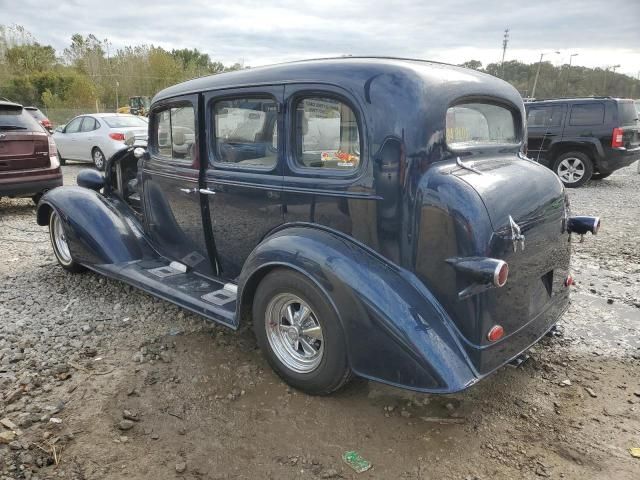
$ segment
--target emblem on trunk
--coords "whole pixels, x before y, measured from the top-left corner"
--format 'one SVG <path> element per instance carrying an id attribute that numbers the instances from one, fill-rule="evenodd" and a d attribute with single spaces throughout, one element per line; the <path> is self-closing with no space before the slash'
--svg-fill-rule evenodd
<path id="1" fill-rule="evenodd" d="M 6 134 L 0 133 L 0 139 L 2 139 L 6 138 Z"/>
<path id="2" fill-rule="evenodd" d="M 518 249 L 518 243 L 524 252 L 525 247 L 525 236 L 521 234 L 521 229 L 519 225 L 513 220 L 512 216 L 509 216 L 509 220 L 512 234 L 511 239 L 513 243 L 513 249 L 516 253 Z"/>

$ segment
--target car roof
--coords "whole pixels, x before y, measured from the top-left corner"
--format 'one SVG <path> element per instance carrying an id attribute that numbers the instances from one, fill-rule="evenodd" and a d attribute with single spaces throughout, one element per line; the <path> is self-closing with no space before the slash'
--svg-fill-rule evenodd
<path id="1" fill-rule="evenodd" d="M 528 106 L 533 104 L 550 103 L 560 103 L 577 102 L 584 103 L 593 102 L 612 101 L 619 102 L 623 101 L 627 101 L 628 99 L 613 97 L 570 97 L 568 98 L 557 98 L 547 99 L 533 100 L 525 102 L 525 105 Z"/>
<path id="2" fill-rule="evenodd" d="M 245 86 L 294 83 L 324 83 L 354 86 L 370 82 L 375 76 L 384 74 L 403 75 L 433 86 L 445 83 L 474 83 L 481 82 L 508 85 L 504 81 L 478 71 L 443 63 L 424 60 L 390 57 L 340 57 L 308 60 L 252 68 L 197 78 L 166 88 L 155 95 L 152 104 L 172 97 L 212 90 L 238 88 Z"/>
<path id="3" fill-rule="evenodd" d="M 6 101 L 0 101 L 0 106 L 7 106 L 17 108 L 17 107 L 24 108 L 22 105 L 14 102 Z"/>

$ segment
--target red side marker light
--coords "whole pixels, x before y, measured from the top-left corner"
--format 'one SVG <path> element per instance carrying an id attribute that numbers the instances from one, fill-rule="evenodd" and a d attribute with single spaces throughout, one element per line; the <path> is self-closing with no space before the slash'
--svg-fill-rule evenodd
<path id="1" fill-rule="evenodd" d="M 565 287 L 569 287 L 573 285 L 574 285 L 574 280 L 572 276 L 572 275 L 569 274 L 566 279 L 565 282 Z"/>
<path id="2" fill-rule="evenodd" d="M 503 337 L 504 333 L 504 331 L 503 327 L 499 325 L 494 325 L 489 331 L 487 335 L 487 339 L 491 342 L 494 342 L 498 340 Z"/>

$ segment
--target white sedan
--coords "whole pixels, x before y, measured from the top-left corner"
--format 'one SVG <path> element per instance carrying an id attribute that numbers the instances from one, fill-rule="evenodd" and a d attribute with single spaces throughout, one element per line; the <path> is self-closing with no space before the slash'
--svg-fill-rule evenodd
<path id="1" fill-rule="evenodd" d="M 99 170 L 103 170 L 107 159 L 120 150 L 126 147 L 124 140 L 128 134 L 133 134 L 137 144 L 146 144 L 148 137 L 148 119 L 128 114 L 104 113 L 98 113 L 78 116 L 65 125 L 56 129 L 53 135 L 58 149 L 58 156 L 63 166 L 67 160 L 87 161 L 92 162 Z"/>

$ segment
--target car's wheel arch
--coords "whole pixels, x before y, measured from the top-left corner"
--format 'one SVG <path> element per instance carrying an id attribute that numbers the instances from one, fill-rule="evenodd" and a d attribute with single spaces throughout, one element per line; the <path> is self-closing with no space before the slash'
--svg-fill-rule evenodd
<path id="1" fill-rule="evenodd" d="M 451 325 L 451 321 L 438 302 L 423 285 L 416 285 L 395 267 L 346 236 L 330 232 L 320 226 L 308 225 L 296 225 L 282 228 L 264 240 L 250 255 L 238 280 L 238 300 L 236 311 L 238 321 L 245 321 L 250 318 L 253 299 L 260 281 L 277 268 L 291 269 L 303 275 L 319 288 L 334 309 L 345 338 L 349 366 L 357 375 L 395 385 L 400 385 L 422 391 L 451 392 L 464 388 L 477 379 Z"/>

